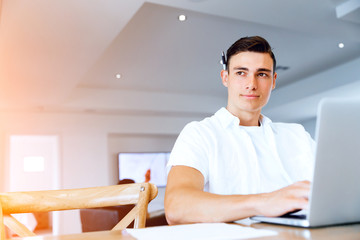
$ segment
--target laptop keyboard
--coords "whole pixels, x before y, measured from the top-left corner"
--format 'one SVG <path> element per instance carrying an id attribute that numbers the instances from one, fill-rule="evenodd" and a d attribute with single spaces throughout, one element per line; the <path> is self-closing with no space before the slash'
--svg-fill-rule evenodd
<path id="1" fill-rule="evenodd" d="M 306 219 L 306 215 L 302 214 L 303 215 L 295 215 L 287 214 L 289 215 L 286 214 L 282 216 L 281 217 L 281 218 L 285 218 L 298 219 Z"/>
<path id="2" fill-rule="evenodd" d="M 299 219 L 305 219 L 307 218 L 306 214 L 300 214 L 289 213 L 285 214 L 279 217 L 284 218 Z"/>

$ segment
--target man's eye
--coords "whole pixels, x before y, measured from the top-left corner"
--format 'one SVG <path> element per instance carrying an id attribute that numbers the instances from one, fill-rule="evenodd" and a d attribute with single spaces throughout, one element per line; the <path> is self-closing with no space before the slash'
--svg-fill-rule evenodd
<path id="1" fill-rule="evenodd" d="M 265 73 L 259 73 L 258 76 L 263 77 L 267 77 L 269 75 Z"/>
<path id="2" fill-rule="evenodd" d="M 245 72 L 241 71 L 237 71 L 239 72 L 236 72 L 236 74 L 241 76 L 245 75 Z"/>

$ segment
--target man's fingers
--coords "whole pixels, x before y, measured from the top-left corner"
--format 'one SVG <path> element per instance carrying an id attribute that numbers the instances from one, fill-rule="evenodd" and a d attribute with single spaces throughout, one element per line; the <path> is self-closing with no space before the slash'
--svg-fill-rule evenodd
<path id="1" fill-rule="evenodd" d="M 293 202 L 294 204 L 293 208 L 296 209 L 307 209 L 308 207 L 308 200 L 304 198 L 300 198 Z"/>
<path id="2" fill-rule="evenodd" d="M 293 196 L 296 198 L 301 198 L 308 199 L 309 195 L 309 189 L 301 188 L 303 189 L 294 189 L 292 192 Z"/>
<path id="3" fill-rule="evenodd" d="M 310 193 L 310 189 L 311 185 L 309 181 L 300 181 L 302 182 L 297 182 L 289 186 L 290 190 L 290 193 L 296 198 L 303 198 L 308 199 L 309 193 Z"/>
<path id="4" fill-rule="evenodd" d="M 306 180 L 307 181 L 300 181 L 296 182 L 293 184 L 291 185 L 296 186 L 310 189 L 311 185 L 311 182 Z"/>

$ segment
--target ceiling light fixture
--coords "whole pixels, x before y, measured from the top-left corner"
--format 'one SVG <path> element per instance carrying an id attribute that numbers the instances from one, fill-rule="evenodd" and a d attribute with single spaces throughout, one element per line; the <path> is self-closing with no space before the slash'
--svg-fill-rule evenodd
<path id="1" fill-rule="evenodd" d="M 120 79 L 121 78 L 121 74 L 117 74 L 115 75 L 117 79 Z"/>
<path id="2" fill-rule="evenodd" d="M 182 22 L 186 20 L 186 15 L 181 14 L 181 15 L 178 16 L 179 21 L 181 21 Z"/>
<path id="3" fill-rule="evenodd" d="M 338 46 L 340 48 L 344 48 L 344 43 L 339 43 Z"/>

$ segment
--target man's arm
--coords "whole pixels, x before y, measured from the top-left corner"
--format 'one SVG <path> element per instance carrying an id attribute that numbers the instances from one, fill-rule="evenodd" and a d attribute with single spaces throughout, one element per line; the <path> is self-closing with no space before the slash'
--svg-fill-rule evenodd
<path id="1" fill-rule="evenodd" d="M 308 203 L 308 195 L 311 184 L 307 181 L 298 182 L 289 186 L 273 192 L 260 194 L 242 195 L 221 195 L 204 192 L 204 179 L 202 174 L 197 170 L 193 168 L 184 166 L 173 166 L 169 173 L 165 197 L 165 211 L 167 220 L 169 224 L 175 224 L 201 222 L 229 222 L 256 215 L 273 216 L 278 216 L 294 210 L 306 208 Z"/>

